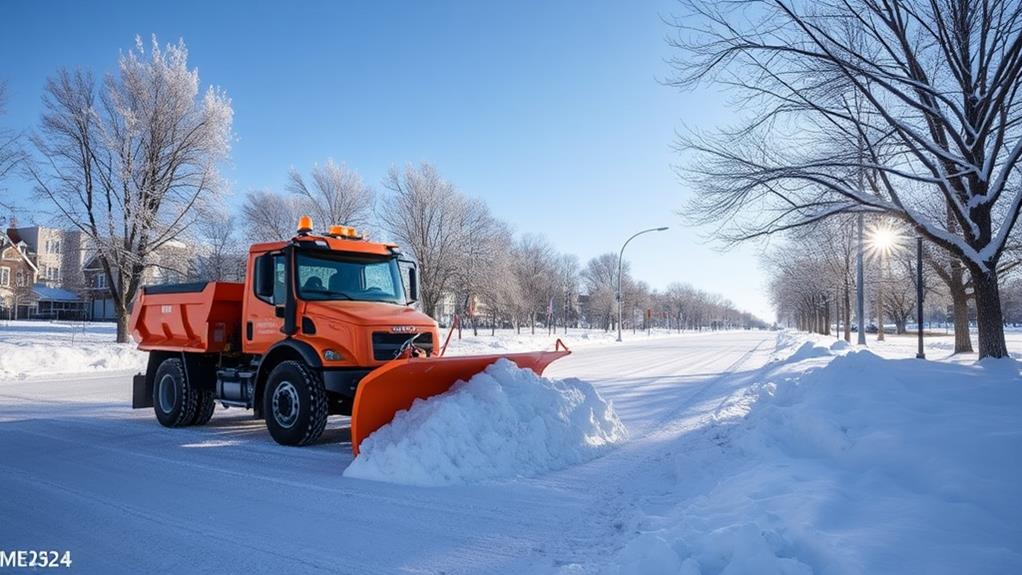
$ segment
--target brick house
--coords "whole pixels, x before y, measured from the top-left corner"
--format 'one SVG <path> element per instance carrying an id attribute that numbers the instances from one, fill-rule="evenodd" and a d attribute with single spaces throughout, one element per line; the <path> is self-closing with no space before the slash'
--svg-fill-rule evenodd
<path id="1" fill-rule="evenodd" d="M 31 257 L 29 244 L 22 239 L 15 229 L 9 229 L 4 233 L 0 235 L 0 317 L 13 318 L 25 316 L 34 303 L 31 290 L 36 280 L 38 270 Z"/>

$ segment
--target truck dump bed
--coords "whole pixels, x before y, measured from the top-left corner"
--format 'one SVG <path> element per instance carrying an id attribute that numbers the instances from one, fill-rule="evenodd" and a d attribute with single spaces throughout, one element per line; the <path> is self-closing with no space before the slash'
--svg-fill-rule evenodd
<path id="1" fill-rule="evenodd" d="M 184 351 L 206 353 L 224 351 L 231 343 L 236 350 L 240 337 L 244 284 L 229 282 L 202 282 L 194 283 L 142 287 L 133 305 L 129 326 L 133 336 L 142 350 Z"/>

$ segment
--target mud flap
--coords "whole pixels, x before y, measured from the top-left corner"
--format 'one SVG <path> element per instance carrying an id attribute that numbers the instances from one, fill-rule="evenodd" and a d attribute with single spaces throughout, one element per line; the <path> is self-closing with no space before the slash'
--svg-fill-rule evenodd
<path id="1" fill-rule="evenodd" d="M 153 400 L 152 385 L 147 380 L 147 375 L 139 373 L 133 376 L 132 401 L 132 408 L 135 409 L 153 407 Z"/>
<path id="2" fill-rule="evenodd" d="M 361 442 L 376 430 L 390 422 L 398 411 L 408 409 L 417 398 L 426 398 L 445 392 L 459 381 L 466 381 L 499 359 L 508 359 L 520 367 L 530 369 L 540 376 L 550 363 L 567 355 L 571 352 L 564 350 L 498 355 L 396 359 L 373 371 L 360 382 L 357 389 L 351 418 L 351 439 L 353 452 L 357 457 Z"/>

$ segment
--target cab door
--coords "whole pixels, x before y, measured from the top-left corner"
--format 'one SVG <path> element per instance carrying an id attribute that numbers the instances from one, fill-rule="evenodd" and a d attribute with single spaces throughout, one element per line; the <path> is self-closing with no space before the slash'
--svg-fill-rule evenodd
<path id="1" fill-rule="evenodd" d="M 243 349 L 244 353 L 259 354 L 265 353 L 270 347 L 285 337 L 282 332 L 283 320 L 277 309 L 283 310 L 286 300 L 286 275 L 285 256 L 280 251 L 260 254 L 251 254 L 249 264 L 249 277 L 251 281 L 245 297 L 243 336 Z"/>

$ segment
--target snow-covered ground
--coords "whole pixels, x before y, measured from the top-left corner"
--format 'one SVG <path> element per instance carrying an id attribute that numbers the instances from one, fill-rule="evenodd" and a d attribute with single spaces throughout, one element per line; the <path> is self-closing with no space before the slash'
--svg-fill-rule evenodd
<path id="1" fill-rule="evenodd" d="M 0 320 L 0 380 L 60 374 L 73 374 L 112 370 L 140 369 L 145 367 L 146 354 L 138 351 L 133 344 L 115 344 L 115 326 L 110 323 L 14 321 Z"/>
<path id="2" fill-rule="evenodd" d="M 147 355 L 135 349 L 135 344 L 114 344 L 115 325 L 108 322 L 53 322 L 0 320 L 0 380 L 7 379 L 111 370 L 144 369 Z M 538 327 L 534 333 L 527 327 L 519 331 L 508 329 L 498 330 L 493 334 L 488 330 L 481 330 L 475 336 L 470 328 L 462 330 L 460 339 L 456 331 L 451 337 L 447 354 L 452 355 L 487 354 L 552 349 L 559 338 L 571 348 L 616 344 L 616 332 L 572 328 L 551 333 Z M 665 337 L 678 337 L 678 333 L 665 330 L 654 330 L 650 333 L 625 331 L 624 337 L 630 340 L 650 340 Z M 712 332 L 686 332 L 685 337 L 706 335 Z M 441 334 L 441 345 L 448 339 L 445 329 Z"/>
<path id="3" fill-rule="evenodd" d="M 650 337 L 626 334 L 623 345 L 612 341 L 614 334 L 564 339 L 576 352 L 547 369 L 546 380 L 517 382 L 544 388 L 487 387 L 505 406 L 489 411 L 468 397 L 440 399 L 409 427 L 418 448 L 399 450 L 400 457 L 435 457 L 428 449 L 452 446 L 478 432 L 504 431 L 493 450 L 578 445 L 578 435 L 553 444 L 536 435 L 511 444 L 505 428 L 486 417 L 546 418 L 551 412 L 611 409 L 628 433 L 588 456 L 529 469 L 525 462 L 493 470 L 493 460 L 463 463 L 452 482 L 432 487 L 354 478 L 346 419 L 334 417 L 320 443 L 302 449 L 273 444 L 262 424 L 240 409 L 218 410 L 209 426 L 170 430 L 159 427 L 149 410 L 129 410 L 131 367 L 103 372 L 92 363 L 38 362 L 48 376 L 20 366 L 0 373 L 0 549 L 69 549 L 75 562 L 72 572 L 431 573 L 1022 573 L 1022 494 L 1017 487 L 1022 471 L 1022 379 L 1017 361 L 919 361 L 912 358 L 914 341 L 869 346 L 885 357 L 835 344 L 833 339 L 778 332 L 732 332 Z M 544 335 L 470 339 L 466 336 L 451 353 L 497 352 L 551 346 L 555 337 Z M 0 325 L 0 367 L 20 344 Z M 58 334 L 38 336 L 35 349 L 74 347 Z M 97 340 L 87 357 L 124 354 Z M 551 389 L 551 410 L 540 409 L 532 400 Z M 470 420 L 449 426 L 461 401 Z M 1022 353 L 1022 338 L 1011 337 L 1009 348 Z M 497 374 L 498 384 L 515 374 Z"/>

